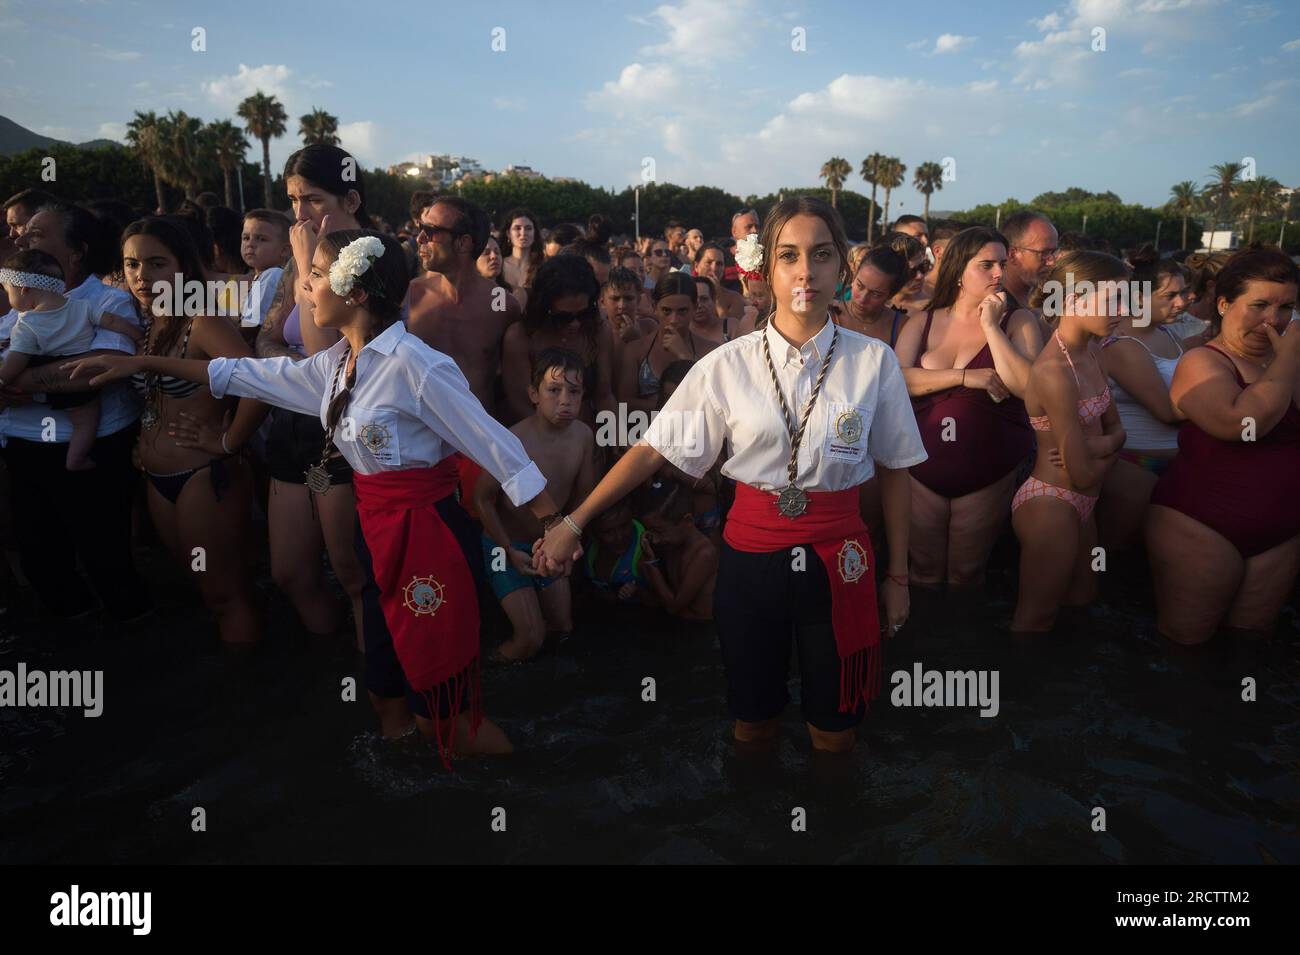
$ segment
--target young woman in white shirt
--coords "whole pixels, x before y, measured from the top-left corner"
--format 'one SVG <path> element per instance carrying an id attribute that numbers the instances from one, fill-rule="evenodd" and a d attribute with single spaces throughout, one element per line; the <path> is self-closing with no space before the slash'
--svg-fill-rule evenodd
<path id="1" fill-rule="evenodd" d="M 737 482 L 736 499 L 727 518 L 714 597 L 737 741 L 750 742 L 774 738 L 779 714 L 787 702 L 786 683 L 792 636 L 797 637 L 801 666 L 803 715 L 816 750 L 851 750 L 856 726 L 879 689 L 883 663 L 870 539 L 858 513 L 858 487 L 879 471 L 890 554 L 882 586 L 890 631 L 902 625 L 908 614 L 909 467 L 926 458 L 897 358 L 885 343 L 835 326 L 828 308 L 846 274 L 847 244 L 839 214 L 821 200 L 799 196 L 777 204 L 764 225 L 762 273 L 776 300 L 768 327 L 718 347 L 695 363 L 640 442 L 626 453 L 581 506 L 550 529 L 535 549 L 535 564 L 549 572 L 580 555 L 580 530 L 669 462 L 694 478 L 704 476 L 726 444 L 729 453 L 721 472 Z"/>
<path id="2" fill-rule="evenodd" d="M 91 383 L 101 383 L 144 370 L 208 384 L 215 397 L 233 393 L 322 418 L 327 433 L 320 461 L 310 470 L 309 484 L 327 487 L 327 462 L 340 453 L 352 467 L 362 534 L 357 548 L 373 570 L 365 592 L 366 683 L 387 735 L 400 734 L 403 693 L 425 734 L 434 738 L 445 762 L 455 753 L 505 753 L 512 749 L 502 730 L 484 717 L 478 683 L 479 621 L 475 572 L 482 570 L 479 536 L 453 494 L 459 476 L 453 452 L 463 451 L 501 482 L 503 490 L 518 507 L 525 504 L 546 523 L 560 518 L 544 488 L 546 483 L 517 438 L 486 413 L 453 360 L 408 333 L 399 317 L 409 278 L 399 243 L 378 233 L 347 229 L 320 236 L 307 278 L 317 323 L 343 334 L 340 341 L 300 362 L 288 357 L 201 362 L 176 359 L 95 357 L 80 362 L 74 374 L 99 371 Z"/>

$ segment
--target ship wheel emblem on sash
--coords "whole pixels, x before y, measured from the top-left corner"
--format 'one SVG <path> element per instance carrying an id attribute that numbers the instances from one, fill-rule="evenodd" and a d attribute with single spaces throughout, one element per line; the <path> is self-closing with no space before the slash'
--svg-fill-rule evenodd
<path id="1" fill-rule="evenodd" d="M 866 573 L 867 569 L 866 551 L 856 540 L 845 540 L 837 555 L 838 572 L 845 583 L 855 583 Z"/>
<path id="2" fill-rule="evenodd" d="M 404 605 L 417 616 L 435 614 L 444 602 L 444 586 L 430 576 L 422 577 L 416 576 L 404 587 Z"/>

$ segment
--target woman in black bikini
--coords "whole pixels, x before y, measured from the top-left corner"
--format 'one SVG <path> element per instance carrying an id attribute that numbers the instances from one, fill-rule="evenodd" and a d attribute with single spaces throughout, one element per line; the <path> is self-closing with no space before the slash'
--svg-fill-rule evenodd
<path id="1" fill-rule="evenodd" d="M 693 360 L 719 347 L 720 343 L 703 338 L 692 332 L 691 326 L 699 304 L 698 290 L 694 277 L 681 273 L 669 273 L 654 288 L 652 297 L 659 328 L 645 343 L 630 343 L 624 350 L 617 397 L 630 410 L 650 411 L 657 407 L 660 377 L 668 366 L 676 361 Z"/>
<path id="2" fill-rule="evenodd" d="M 188 568 L 226 643 L 251 643 L 259 637 L 259 625 L 244 553 L 253 483 L 250 465 L 239 452 L 270 409 L 256 401 L 242 400 L 232 418 L 229 402 L 214 399 L 206 387 L 166 376 L 140 375 L 133 381 L 145 403 L 137 449 L 141 466 L 149 480 L 148 505 L 158 534 L 174 557 Z M 165 218 L 147 218 L 131 224 L 123 234 L 124 276 L 146 336 L 141 354 L 198 359 L 252 357 L 236 326 L 221 317 L 155 314 L 171 310 L 173 301 L 185 298 L 170 292 L 155 297 L 154 284 L 196 281 L 201 274 L 198 255 L 186 233 Z"/>

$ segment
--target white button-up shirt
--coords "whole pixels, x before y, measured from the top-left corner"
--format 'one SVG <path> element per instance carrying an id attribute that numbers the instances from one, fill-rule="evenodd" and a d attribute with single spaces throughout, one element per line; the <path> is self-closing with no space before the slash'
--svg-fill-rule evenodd
<path id="1" fill-rule="evenodd" d="M 52 421 L 54 425 L 53 441 L 66 444 L 71 438 L 71 424 L 64 411 L 52 409 L 47 403 L 33 402 L 21 406 L 0 410 L 0 443 L 10 436 L 31 441 L 42 441 L 48 438 L 47 423 Z M 101 412 L 97 435 L 101 437 L 114 433 L 128 426 L 139 417 L 142 403 L 128 382 L 112 382 L 101 390 Z M 130 292 L 106 285 L 92 274 L 80 286 L 65 293 L 68 299 L 86 301 L 99 313 L 110 312 L 139 326 L 139 322 Z M 115 350 L 135 354 L 135 344 L 129 337 L 97 326 L 89 350 Z M 19 313 L 12 311 L 0 319 L 0 340 L 7 342 Z"/>
<path id="2" fill-rule="evenodd" d="M 530 501 L 545 489 L 546 481 L 516 436 L 490 416 L 470 390 L 467 380 L 450 357 L 427 346 L 399 321 L 368 343 L 357 357 L 355 382 L 344 417 L 335 431 L 333 441 L 353 469 L 360 474 L 434 466 L 457 449 L 493 475 L 516 507 Z M 342 375 L 335 376 L 349 343 L 344 338 L 329 348 L 301 361 L 286 357 L 267 358 L 213 359 L 208 366 L 210 393 L 219 398 L 228 394 L 249 397 L 325 420 L 331 396 L 343 387 Z"/>
<path id="3" fill-rule="evenodd" d="M 837 328 L 829 319 L 821 330 L 800 348 L 793 347 L 772 325 L 716 348 L 695 363 L 646 432 L 643 440 L 693 478 L 704 475 L 728 442 L 731 455 L 722 465 L 722 474 L 765 491 L 787 486 L 791 442 L 764 354 L 763 341 L 768 340 L 778 383 L 797 428 Z M 836 491 L 860 485 L 874 476 L 876 463 L 893 470 L 910 467 L 927 459 L 898 360 L 885 342 L 839 327 L 835 351 L 798 451 L 796 485 L 809 491 Z"/>

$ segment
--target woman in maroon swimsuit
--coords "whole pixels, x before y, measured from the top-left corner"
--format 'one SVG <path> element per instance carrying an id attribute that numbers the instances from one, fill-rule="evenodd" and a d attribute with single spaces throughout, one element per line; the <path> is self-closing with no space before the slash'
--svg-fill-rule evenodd
<path id="1" fill-rule="evenodd" d="M 1017 470 L 1033 449 L 1033 440 L 1022 399 L 1031 364 L 1041 348 L 1037 319 L 1025 308 L 1008 313 L 1001 283 L 1006 254 L 1006 240 L 995 230 L 976 226 L 954 236 L 945 252 L 925 319 L 906 324 L 896 346 L 929 460 L 912 469 L 911 581 L 922 584 L 979 585 L 995 540 L 1007 521 Z"/>
<path id="2" fill-rule="evenodd" d="M 1189 351 L 1179 364 L 1171 388 L 1172 403 L 1188 419 L 1179 434 L 1179 454 L 1155 487 L 1147 517 L 1146 538 L 1156 589 L 1158 630 L 1182 645 L 1207 642 L 1219 627 L 1255 633 L 1271 631 L 1300 569 L 1300 408 L 1300 329 L 1290 326 L 1300 275 L 1290 257 L 1271 247 L 1237 252 L 1217 275 L 1211 340 L 1207 346 Z"/>

